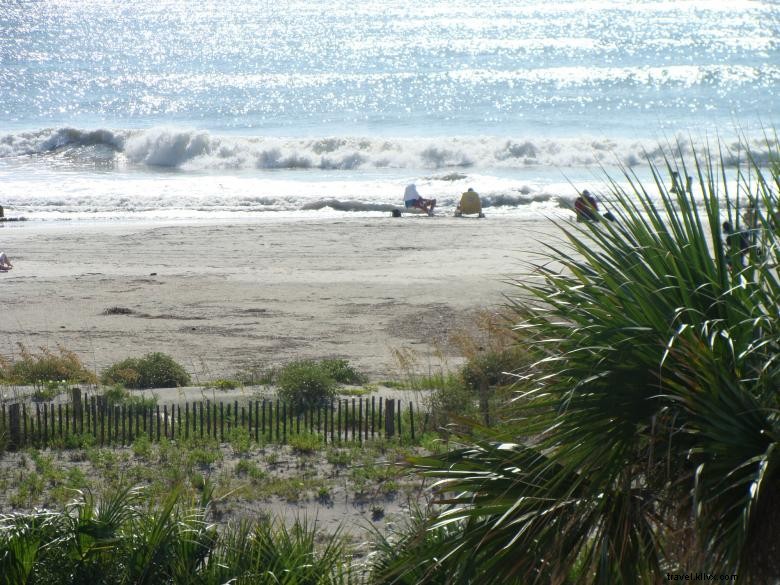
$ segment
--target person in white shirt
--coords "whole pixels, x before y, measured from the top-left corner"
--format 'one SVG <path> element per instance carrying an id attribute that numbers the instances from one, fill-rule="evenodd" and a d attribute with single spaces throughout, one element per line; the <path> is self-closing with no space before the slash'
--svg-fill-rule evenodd
<path id="1" fill-rule="evenodd" d="M 5 252 L 0 252 L 0 270 L 5 271 L 13 268 L 13 266 Z"/>
<path id="2" fill-rule="evenodd" d="M 436 204 L 436 199 L 424 199 L 418 192 L 415 184 L 412 183 L 406 186 L 404 196 L 405 207 L 408 209 L 413 208 L 418 208 L 425 212 L 429 215 L 433 215 L 433 210 Z"/>

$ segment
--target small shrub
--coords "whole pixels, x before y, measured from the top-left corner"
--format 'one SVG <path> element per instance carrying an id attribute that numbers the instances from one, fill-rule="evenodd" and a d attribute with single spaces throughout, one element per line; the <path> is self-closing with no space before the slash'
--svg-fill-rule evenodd
<path id="1" fill-rule="evenodd" d="M 116 384 L 107 388 L 103 391 L 103 395 L 109 405 L 123 405 L 130 395 L 126 388 L 125 388 L 120 384 Z"/>
<path id="2" fill-rule="evenodd" d="M 5 360 L 0 364 L 0 375 L 3 381 L 17 384 L 32 385 L 43 383 L 54 380 L 59 381 L 64 380 L 70 382 L 97 383 L 96 375 L 85 368 L 81 361 L 75 353 L 58 346 L 56 354 L 47 348 L 40 348 L 40 353 L 33 353 L 23 345 L 19 343 L 20 359 L 12 362 Z"/>
<path id="3" fill-rule="evenodd" d="M 346 466 L 353 461 L 353 456 L 349 451 L 340 449 L 330 448 L 326 455 L 326 459 L 329 464 L 336 466 Z"/>
<path id="4" fill-rule="evenodd" d="M 176 362 L 168 355 L 158 352 L 153 352 L 141 358 L 130 358 L 114 364 L 105 370 L 101 379 L 104 384 L 121 384 L 129 388 L 143 389 L 148 388 L 159 388 L 185 386 L 190 383 L 190 377 L 181 365 Z"/>
<path id="5" fill-rule="evenodd" d="M 288 363 L 278 375 L 278 393 L 280 398 L 298 410 L 314 407 L 325 403 L 335 395 L 336 382 L 318 363 L 308 360 L 303 360 Z"/>
<path id="6" fill-rule="evenodd" d="M 317 493 L 317 500 L 323 503 L 330 503 L 332 500 L 332 496 L 329 489 L 326 485 L 323 485 L 318 488 Z"/>
<path id="7" fill-rule="evenodd" d="M 187 460 L 190 465 L 196 465 L 200 467 L 207 468 L 214 464 L 218 460 L 222 459 L 222 453 L 219 448 L 208 444 L 205 444 L 194 448 L 187 454 Z"/>
<path id="8" fill-rule="evenodd" d="M 64 380 L 62 381 L 51 380 L 43 383 L 41 386 L 35 389 L 31 396 L 32 400 L 36 402 L 49 402 L 67 390 L 68 385 Z"/>
<path id="9" fill-rule="evenodd" d="M 253 366 L 249 368 L 236 373 L 233 377 L 241 384 L 250 386 L 259 385 L 272 385 L 275 383 L 278 370 L 272 367 L 258 366 Z"/>
<path id="10" fill-rule="evenodd" d="M 148 460 L 151 458 L 152 452 L 152 448 L 151 441 L 145 433 L 143 434 L 139 434 L 135 439 L 132 446 L 132 450 L 135 456 Z"/>
<path id="11" fill-rule="evenodd" d="M 238 455 L 244 454 L 249 452 L 251 445 L 251 438 L 249 430 L 247 428 L 239 426 L 234 426 L 230 431 L 228 439 L 234 453 Z"/>
<path id="12" fill-rule="evenodd" d="M 338 394 L 344 396 L 364 396 L 369 395 L 378 391 L 378 387 L 373 384 L 367 384 L 360 387 L 342 388 L 338 390 Z"/>
<path id="13" fill-rule="evenodd" d="M 267 477 L 267 473 L 261 469 L 255 462 L 247 459 L 243 459 L 238 462 L 235 468 L 235 472 L 237 476 L 247 476 L 251 479 L 252 483 L 258 483 Z"/>
<path id="14" fill-rule="evenodd" d="M 363 384 L 367 382 L 366 376 L 358 371 L 345 360 L 339 359 L 326 359 L 319 362 L 320 367 L 335 381 L 342 384 Z"/>
<path id="15" fill-rule="evenodd" d="M 231 390 L 236 388 L 240 386 L 240 382 L 236 380 L 219 378 L 210 383 L 207 387 L 212 387 L 219 390 Z"/>
<path id="16" fill-rule="evenodd" d="M 156 395 L 151 396 L 133 395 L 125 388 L 120 384 L 116 384 L 103 390 L 103 395 L 110 406 L 120 405 L 131 406 L 136 409 L 141 408 L 151 408 L 157 405 L 158 399 Z"/>
<path id="17" fill-rule="evenodd" d="M 372 521 L 376 522 L 382 519 L 385 515 L 385 511 L 383 506 L 375 503 L 371 505 L 370 509 L 372 517 Z"/>
<path id="18" fill-rule="evenodd" d="M 516 350 L 504 350 L 502 351 L 490 351 L 473 356 L 461 369 L 461 376 L 465 384 L 474 391 L 478 391 L 483 381 L 489 386 L 506 385 L 510 384 L 517 379 L 508 373 L 517 370 L 518 366 L 529 360 L 523 360 Z"/>
<path id="19" fill-rule="evenodd" d="M 319 435 L 308 433 L 292 435 L 289 439 L 289 444 L 293 451 L 298 453 L 307 454 L 317 451 L 322 445 L 320 437 Z"/>

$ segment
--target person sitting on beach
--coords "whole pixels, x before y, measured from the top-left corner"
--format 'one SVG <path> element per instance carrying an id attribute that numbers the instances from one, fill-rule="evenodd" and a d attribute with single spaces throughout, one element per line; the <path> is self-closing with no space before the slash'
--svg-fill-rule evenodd
<path id="1" fill-rule="evenodd" d="M 750 242 L 744 233 L 734 231 L 730 221 L 725 221 L 722 225 L 723 232 L 726 236 L 727 254 L 729 258 L 737 257 L 741 266 L 743 262 L 743 256 L 749 252 L 750 246 Z M 731 263 L 729 259 L 729 264 Z"/>
<path id="2" fill-rule="evenodd" d="M 0 252 L 0 271 L 5 271 L 10 270 L 13 266 L 5 252 Z"/>
<path id="3" fill-rule="evenodd" d="M 598 221 L 598 214 L 597 216 L 598 206 L 595 198 L 590 194 L 588 190 L 584 190 L 578 197 L 574 205 L 577 221 Z"/>
<path id="4" fill-rule="evenodd" d="M 436 204 L 436 199 L 425 199 L 417 192 L 416 185 L 412 183 L 406 186 L 404 196 L 405 207 L 408 209 L 413 208 L 417 208 L 425 212 L 430 216 L 433 215 L 433 210 Z"/>
<path id="5" fill-rule="evenodd" d="M 455 216 L 459 217 L 465 214 L 477 214 L 479 218 L 484 218 L 480 197 L 470 186 L 467 191 L 462 194 L 461 199 L 455 211 Z"/>

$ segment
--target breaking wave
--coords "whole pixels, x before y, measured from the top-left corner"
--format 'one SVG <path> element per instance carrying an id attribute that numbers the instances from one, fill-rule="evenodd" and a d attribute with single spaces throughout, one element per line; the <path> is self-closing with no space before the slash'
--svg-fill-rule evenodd
<path id="1" fill-rule="evenodd" d="M 357 137 L 289 138 L 222 136 L 199 130 L 176 128 L 155 128 L 140 130 L 81 129 L 64 127 L 0 135 L 0 158 L 77 156 L 80 160 L 111 160 L 114 164 L 188 170 L 295 169 L 344 170 L 373 169 L 459 169 L 502 168 L 513 169 L 540 166 L 567 168 L 617 164 L 632 166 L 663 162 L 664 149 L 655 144 L 638 141 L 590 138 L 548 139 L 477 137 L 428 138 L 365 138 Z M 767 144 L 757 140 L 754 155 L 759 160 L 768 159 Z M 684 152 L 690 149 L 690 142 L 685 138 L 678 143 Z M 726 162 L 735 162 L 740 154 L 729 154 Z M 446 176 L 456 178 L 461 175 L 456 171 Z M 736 142 L 733 153 L 739 150 Z"/>

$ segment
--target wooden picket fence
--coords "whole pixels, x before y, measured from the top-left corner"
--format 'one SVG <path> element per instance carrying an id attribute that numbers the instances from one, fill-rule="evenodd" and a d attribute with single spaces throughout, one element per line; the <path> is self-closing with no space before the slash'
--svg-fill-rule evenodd
<path id="1" fill-rule="evenodd" d="M 14 450 L 29 446 L 45 447 L 54 444 L 66 445 L 69 438 L 91 435 L 97 445 L 129 445 L 142 434 L 152 441 L 181 438 L 211 438 L 224 442 L 235 428 L 245 429 L 250 439 L 257 441 L 284 443 L 294 434 L 311 433 L 319 435 L 324 443 L 361 442 L 377 437 L 415 438 L 415 433 L 427 424 L 428 416 L 424 415 L 422 427 L 419 414 L 410 400 L 406 406 L 399 400 L 379 397 L 340 399 L 302 411 L 296 411 L 280 400 L 262 399 L 242 403 L 205 400 L 167 405 L 141 405 L 109 404 L 103 396 L 89 396 L 78 389 L 73 389 L 69 403 L 14 403 L 0 406 L 0 437 L 5 437 L 7 449 Z"/>

